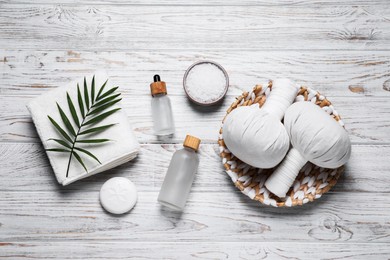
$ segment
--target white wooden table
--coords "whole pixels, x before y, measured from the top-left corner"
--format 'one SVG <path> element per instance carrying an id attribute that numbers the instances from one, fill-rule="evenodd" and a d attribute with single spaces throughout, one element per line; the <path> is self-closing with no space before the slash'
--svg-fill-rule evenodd
<path id="1" fill-rule="evenodd" d="M 0 257 L 28 259 L 66 258 L 202 259 L 319 258 L 388 259 L 390 255 L 390 4 L 387 0 L 330 0 L 316 1 L 286 0 L 264 1 L 203 0 L 196 2 L 166 0 L 134 1 L 104 0 L 0 0 Z M 263 206 L 247 198 L 234 187 L 221 165 L 216 141 L 221 120 L 229 104 L 242 92 L 267 79 L 285 76 L 318 90 L 331 100 L 342 116 L 352 140 L 353 152 L 345 173 L 336 186 L 319 200 L 301 207 L 282 209 Z M 103 67 L 122 88 L 124 105 L 142 148 L 137 159 L 120 167 L 65 187 L 60 187 L 56 182 L 25 105 L 33 98 L 73 79 Z M 156 198 L 172 154 L 179 147 L 187 132 L 202 138 L 200 167 L 184 214 L 173 213 L 160 208 Z M 194 62 L 202 59 L 209 59 L 221 63 L 229 73 L 231 86 L 223 105 L 205 109 L 192 105 L 185 97 L 181 82 L 185 69 Z M 162 144 L 152 133 L 149 86 L 155 73 L 159 73 L 168 85 L 177 127 L 176 137 Z M 139 202 L 131 213 L 120 217 L 108 214 L 99 205 L 98 192 L 103 182 L 114 176 L 124 176 L 132 180 L 139 188 Z"/>

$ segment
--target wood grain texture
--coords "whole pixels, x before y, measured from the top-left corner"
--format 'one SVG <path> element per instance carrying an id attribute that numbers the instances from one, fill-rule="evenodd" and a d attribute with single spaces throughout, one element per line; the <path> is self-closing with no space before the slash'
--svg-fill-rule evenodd
<path id="1" fill-rule="evenodd" d="M 390 250 L 387 243 L 312 243 L 301 244 L 303 243 L 263 242 L 203 242 L 199 243 L 187 242 L 84 242 L 58 242 L 46 241 L 40 242 L 4 243 L 0 244 L 2 250 L 0 254 L 6 258 L 19 259 L 51 259 L 56 258 L 69 259 L 156 259 L 156 254 L 161 259 L 243 259 L 247 260 L 270 259 L 344 259 L 360 259 L 364 260 L 371 259 L 387 259 L 390 253 Z"/>
<path id="2" fill-rule="evenodd" d="M 174 0 L 123 1 L 113 0 L 0 0 L 0 258 L 21 259 L 285 259 L 388 259 L 390 255 L 390 204 L 389 200 L 390 106 L 390 6 L 387 0 L 314 0 L 239 1 L 223 0 L 178 1 Z M 276 77 L 287 77 L 317 90 L 328 97 L 342 116 L 353 142 L 352 156 L 342 177 L 336 186 L 319 200 L 301 207 L 281 209 L 261 206 L 240 193 L 223 171 L 216 142 L 220 122 L 230 102 L 244 90 L 249 90 L 257 83 Z M 136 160 L 66 187 L 57 184 L 25 106 L 28 101 L 47 91 L 103 67 L 121 87 L 124 98 L 123 102 L 141 145 L 141 152 Z M 171 157 L 188 132 L 204 139 L 200 151 L 200 165 L 187 206 L 183 214 L 166 211 L 157 204 L 156 198 Z M 229 73 L 231 86 L 224 103 L 212 108 L 200 108 L 188 102 L 182 89 L 182 77 L 186 68 L 199 59 L 214 60 L 222 64 Z M 150 106 L 149 84 L 154 73 L 159 73 L 168 84 L 168 91 L 174 104 L 177 132 L 173 139 L 159 140 L 153 136 Z M 127 177 L 135 183 L 139 191 L 139 201 L 131 213 L 119 217 L 108 214 L 99 205 L 98 192 L 104 181 L 115 176 Z"/>
<path id="3" fill-rule="evenodd" d="M 336 7 L 341 6 L 350 6 L 350 5 L 363 7 L 367 6 L 374 7 L 381 7 L 388 4 L 387 0 L 373 0 L 369 1 L 365 0 L 344 0 L 340 1 L 328 0 L 276 0 L 272 1 L 262 0 L 243 0 L 239 1 L 231 0 L 201 0 L 190 2 L 192 1 L 172 0 L 149 0 L 145 1 L 139 0 L 126 1 L 116 0 L 55 0 L 50 2 L 43 0 L 35 1 L 37 0 L 1 0 L 0 3 L 16 4 L 38 4 L 42 5 L 47 4 L 51 5 L 56 4 L 66 5 L 69 4 L 73 5 L 78 4 L 103 5 L 111 5 L 130 6 L 134 5 L 143 6 L 154 6 L 158 5 L 165 6 L 163 5 L 174 6 L 263 6 L 284 7 L 305 6 L 316 7 L 318 8 L 326 6 Z"/>
<path id="4" fill-rule="evenodd" d="M 54 192 L 2 192 L 0 199 L 0 217 L 2 242 L 29 241 L 37 239 L 41 241 L 94 240 L 169 242 L 178 241 L 214 241 L 245 242 L 249 241 L 266 242 L 361 242 L 381 242 L 390 243 L 390 202 L 387 194 L 379 193 L 375 194 L 347 192 L 338 194 L 328 193 L 317 202 L 307 204 L 303 207 L 285 208 L 266 207 L 232 190 L 228 192 L 192 192 L 189 196 L 184 213 L 173 212 L 159 206 L 157 200 L 158 192 L 138 192 L 138 202 L 131 212 L 120 217 L 116 217 L 105 212 L 99 204 L 98 192 L 84 192 L 81 197 L 81 193 L 70 191 Z"/>
<path id="5" fill-rule="evenodd" d="M 182 143 L 186 134 L 190 134 L 200 137 L 203 143 L 216 143 L 222 119 L 225 116 L 228 105 L 236 99 L 231 96 L 226 98 L 223 103 L 216 107 L 210 108 L 204 108 L 192 105 L 184 95 L 171 97 L 176 128 L 176 132 L 174 138 L 164 139 L 158 139 L 153 133 L 153 126 L 150 103 L 151 95 L 137 96 L 124 92 L 122 104 L 135 131 L 138 140 L 142 143 Z M 351 137 L 352 143 L 380 144 L 390 144 L 390 108 L 389 97 L 371 97 L 359 96 L 346 98 L 329 96 L 329 98 L 341 116 Z M 0 96 L 0 142 L 40 142 L 26 107 L 26 104 L 36 96 L 8 95 Z"/>
<path id="6" fill-rule="evenodd" d="M 334 50 L 326 51 L 262 51 L 193 51 L 183 50 L 161 51 L 126 51 L 98 52 L 67 50 L 63 51 L 47 50 L 18 50 L 7 49 L 0 53 L 0 94 L 5 95 L 39 95 L 51 89 L 65 84 L 88 73 L 92 73 L 99 68 L 107 70 L 113 81 L 127 94 L 136 96 L 141 95 L 149 95 L 149 85 L 154 74 L 159 73 L 167 83 L 169 95 L 183 95 L 182 80 L 186 69 L 197 60 L 213 60 L 223 65 L 229 74 L 230 84 L 229 95 L 236 96 L 258 84 L 270 79 L 281 77 L 288 77 L 303 85 L 311 87 L 320 91 L 325 95 L 348 97 L 375 96 L 390 97 L 390 54 L 386 51 L 351 51 L 347 52 Z"/>
<path id="7" fill-rule="evenodd" d="M 362 7 L 354 5 L 331 7 L 325 5 L 320 8 L 301 5 L 287 7 L 275 6 L 223 6 L 219 7 L 191 6 L 156 6 L 149 8 L 144 6 L 108 5 L 91 6 L 85 5 L 2 4 L 0 11 L 0 44 L 3 48 L 20 49 L 66 49 L 71 48 L 89 50 L 132 50 L 191 49 L 199 49 L 208 50 L 212 49 L 241 50 L 245 49 L 264 50 L 290 49 L 295 50 L 341 49 L 346 50 L 389 50 L 388 41 L 390 37 L 389 26 L 390 7 L 384 3 L 380 8 L 368 6 Z"/>
<path id="8" fill-rule="evenodd" d="M 117 168 L 88 178 L 65 187 L 58 186 L 44 151 L 41 144 L 3 143 L 0 147 L 0 191 L 16 191 L 20 192 L 37 191 L 50 191 L 54 193 L 65 191 L 73 191 L 81 194 L 89 191 L 95 193 L 99 191 L 104 181 L 115 176 L 129 177 L 137 186 L 139 190 L 157 192 L 160 188 L 171 158 L 176 149 L 180 149 L 182 145 L 167 145 L 147 144 L 141 145 L 140 155 L 136 159 Z M 388 157 L 390 146 L 368 145 L 353 145 L 352 150 L 352 156 L 346 167 L 346 171 L 331 192 L 349 192 L 390 193 L 390 176 L 388 172 L 390 168 L 390 161 Z M 228 176 L 224 171 L 218 152 L 218 145 L 202 144 L 199 152 L 200 160 L 200 166 L 192 190 L 198 192 L 223 192 L 236 191 L 233 184 Z"/>

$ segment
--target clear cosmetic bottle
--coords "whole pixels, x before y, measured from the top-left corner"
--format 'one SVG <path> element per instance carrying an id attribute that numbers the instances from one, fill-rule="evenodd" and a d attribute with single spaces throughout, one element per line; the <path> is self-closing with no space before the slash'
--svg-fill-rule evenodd
<path id="1" fill-rule="evenodd" d="M 152 112 L 154 131 L 155 135 L 159 136 L 163 136 L 172 135 L 175 130 L 173 117 L 171 103 L 169 97 L 167 96 L 167 92 L 166 83 L 160 80 L 160 75 L 154 75 L 154 82 L 150 84 L 151 93 L 153 97 L 151 101 Z"/>
<path id="2" fill-rule="evenodd" d="M 184 148 L 175 152 L 172 158 L 159 194 L 158 201 L 161 204 L 177 211 L 183 210 L 189 194 L 199 163 L 197 151 L 199 147 L 201 140 L 193 136 L 187 135 L 183 144 Z"/>

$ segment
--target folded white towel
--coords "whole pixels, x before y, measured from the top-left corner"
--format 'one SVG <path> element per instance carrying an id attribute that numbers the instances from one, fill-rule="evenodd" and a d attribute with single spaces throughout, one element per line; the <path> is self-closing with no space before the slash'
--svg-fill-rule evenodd
<path id="1" fill-rule="evenodd" d="M 88 171 L 88 173 L 73 155 L 72 157 L 67 178 L 66 176 L 70 153 L 54 152 L 48 151 L 47 153 L 58 182 L 64 186 L 73 182 L 120 165 L 135 158 L 139 150 L 139 145 L 135 137 L 125 112 L 122 109 L 117 111 L 92 127 L 96 127 L 109 124 L 115 124 L 115 125 L 101 132 L 95 133 L 92 135 L 83 135 L 81 139 L 110 139 L 111 141 L 98 144 L 76 143 L 79 147 L 89 151 L 98 158 L 101 164 L 89 156 L 84 153 L 77 151 L 84 163 Z M 74 122 L 68 105 L 66 92 L 68 92 L 76 109 L 79 119 L 83 118 L 78 105 L 77 84 L 78 82 L 82 96 L 84 97 L 83 85 L 84 79 L 82 78 L 63 87 L 57 88 L 40 96 L 32 101 L 27 105 L 40 138 L 45 149 L 54 148 L 65 148 L 49 138 L 63 139 L 61 135 L 52 124 L 49 119 L 48 115 L 54 119 L 63 129 L 66 129 L 59 112 L 56 103 L 57 102 L 66 114 L 75 129 L 78 129 Z M 105 72 L 98 70 L 95 74 L 95 83 L 96 93 L 108 78 Z M 114 86 L 109 79 L 103 92 L 105 92 Z M 86 78 L 88 86 L 89 91 L 93 74 Z M 105 110 L 103 113 L 112 109 L 121 107 L 119 102 L 112 107 Z"/>

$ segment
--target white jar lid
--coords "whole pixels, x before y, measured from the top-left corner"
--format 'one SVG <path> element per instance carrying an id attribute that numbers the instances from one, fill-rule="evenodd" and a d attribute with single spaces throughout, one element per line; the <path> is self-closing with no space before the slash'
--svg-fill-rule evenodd
<path id="1" fill-rule="evenodd" d="M 114 177 L 105 182 L 102 187 L 100 191 L 100 202 L 103 208 L 109 212 L 113 214 L 122 214 L 127 212 L 131 210 L 135 205 L 137 201 L 137 192 L 136 187 L 133 182 L 132 182 L 126 178 L 122 177 Z"/>

